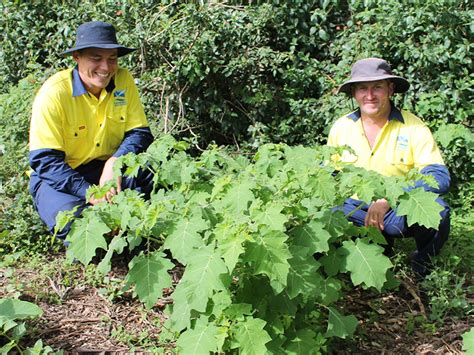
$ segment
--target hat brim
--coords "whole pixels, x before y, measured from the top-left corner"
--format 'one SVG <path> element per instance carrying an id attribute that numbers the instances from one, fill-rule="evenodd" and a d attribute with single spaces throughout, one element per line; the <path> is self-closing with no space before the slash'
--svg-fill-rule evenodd
<path id="1" fill-rule="evenodd" d="M 394 92 L 397 93 L 403 93 L 408 90 L 410 85 L 408 81 L 404 78 L 399 76 L 389 75 L 380 75 L 376 76 L 371 76 L 354 78 L 343 83 L 338 89 L 337 94 L 342 92 L 351 95 L 351 86 L 356 83 L 365 82 L 369 82 L 383 80 L 390 80 L 395 83 Z"/>
<path id="2" fill-rule="evenodd" d="M 74 47 L 67 50 L 59 54 L 64 55 L 72 54 L 75 50 L 76 51 L 88 48 L 112 49 L 117 49 L 119 53 L 117 53 L 119 57 L 126 55 L 136 50 L 136 48 L 130 48 L 115 44 L 89 44 L 87 45 Z"/>

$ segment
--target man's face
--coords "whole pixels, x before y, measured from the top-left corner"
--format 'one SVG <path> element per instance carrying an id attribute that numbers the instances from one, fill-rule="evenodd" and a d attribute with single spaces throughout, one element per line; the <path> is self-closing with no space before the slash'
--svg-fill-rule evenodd
<path id="1" fill-rule="evenodd" d="M 87 90 L 92 94 L 98 96 L 103 88 L 107 87 L 118 68 L 118 60 L 117 49 L 87 48 L 73 53 L 73 57 L 77 64 L 81 80 L 82 80 Z"/>
<path id="2" fill-rule="evenodd" d="M 353 96 L 357 102 L 363 116 L 378 118 L 388 118 L 390 111 L 390 98 L 394 91 L 394 84 L 387 80 L 380 80 L 378 81 L 356 83 L 353 87 Z"/>

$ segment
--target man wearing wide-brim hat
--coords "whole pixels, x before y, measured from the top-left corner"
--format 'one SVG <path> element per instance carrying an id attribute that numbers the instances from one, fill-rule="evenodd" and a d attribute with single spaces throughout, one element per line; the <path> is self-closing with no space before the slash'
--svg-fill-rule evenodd
<path id="1" fill-rule="evenodd" d="M 393 75 L 390 66 L 385 60 L 377 58 L 366 58 L 358 61 L 353 65 L 350 78 L 340 86 L 338 92 L 347 94 L 356 100 L 359 108 L 355 111 L 338 119 L 331 129 L 328 140 L 329 146 L 350 146 L 355 154 L 345 152 L 341 158 L 344 162 L 375 171 L 387 176 L 405 175 L 414 167 L 423 174 L 433 176 L 438 183 L 438 187 L 429 186 L 420 181 L 414 185 L 442 195 L 448 191 L 450 183 L 450 176 L 429 128 L 415 115 L 407 111 L 398 109 L 391 100 L 393 93 L 405 93 L 410 86 L 408 81 L 402 77 Z M 440 197 L 436 200 L 443 208 L 440 225 L 437 230 L 414 224 L 408 228 L 406 218 L 398 216 L 394 210 L 395 206 L 390 206 L 386 199 L 380 199 L 376 201 L 360 201 L 349 197 L 344 203 L 343 210 L 349 220 L 358 225 L 372 226 L 380 230 L 386 238 L 389 245 L 386 252 L 390 253 L 394 238 L 407 236 L 414 237 L 417 249 L 411 256 L 412 267 L 417 277 L 422 278 L 429 272 L 430 257 L 438 253 L 448 237 L 450 225 L 448 205 Z"/>
<path id="2" fill-rule="evenodd" d="M 56 224 L 56 216 L 60 211 L 71 210 L 77 206 L 77 216 L 86 206 L 106 202 L 112 202 L 114 195 L 123 189 L 134 188 L 147 195 L 151 192 L 152 174 L 148 171 L 141 171 L 137 177 L 120 177 L 115 181 L 116 185 L 102 198 L 92 197 L 86 201 L 86 191 L 93 184 L 103 185 L 113 179 L 113 165 L 117 158 L 128 153 L 139 153 L 145 150 L 153 140 L 134 80 L 128 71 L 118 66 L 118 58 L 135 50 L 121 45 L 117 41 L 115 28 L 110 24 L 98 21 L 81 24 L 77 30 L 75 46 L 62 53 L 64 55 L 71 55 L 77 65 L 73 68 L 58 72 L 47 80 L 36 95 L 33 106 L 30 130 L 30 165 L 33 170 L 30 182 L 30 189 L 37 212 L 52 233 Z M 63 239 L 69 231 L 69 225 L 56 235 Z"/>

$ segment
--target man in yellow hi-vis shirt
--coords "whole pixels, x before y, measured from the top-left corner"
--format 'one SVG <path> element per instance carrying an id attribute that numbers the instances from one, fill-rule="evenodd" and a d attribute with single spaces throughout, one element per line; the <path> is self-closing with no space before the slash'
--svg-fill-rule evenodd
<path id="1" fill-rule="evenodd" d="M 328 140 L 329 146 L 350 146 L 355 154 L 345 152 L 341 158 L 344 162 L 352 163 L 357 166 L 376 171 L 386 176 L 403 175 L 415 167 L 420 173 L 433 176 L 439 184 L 438 188 L 431 187 L 420 181 L 415 184 L 416 188 L 422 186 L 428 191 L 443 194 L 449 190 L 450 176 L 435 142 L 429 129 L 418 117 L 407 111 L 399 110 L 390 99 L 394 93 L 402 93 L 408 90 L 409 82 L 402 77 L 393 75 L 387 61 L 376 58 L 368 58 L 357 61 L 353 66 L 350 79 L 340 86 L 338 91 L 352 96 L 359 106 L 357 110 L 338 119 L 331 129 Z M 412 268 L 418 277 L 424 277 L 429 271 L 430 257 L 437 254 L 447 239 L 450 227 L 449 206 L 439 197 L 437 201 L 444 209 L 441 213 L 442 218 L 438 230 L 430 229 L 417 225 L 407 226 L 406 217 L 397 216 L 393 206 L 389 205 L 386 199 L 380 199 L 368 205 L 364 202 L 350 198 L 345 201 L 342 210 L 355 225 L 374 226 L 383 233 L 389 244 L 389 251 L 393 243 L 393 238 L 409 236 L 415 239 L 417 249 L 411 256 Z"/>
<path id="2" fill-rule="evenodd" d="M 113 164 L 118 157 L 130 152 L 139 153 L 145 150 L 153 140 L 138 93 L 138 90 L 130 73 L 118 66 L 118 57 L 128 54 L 136 49 L 125 47 L 117 43 L 115 28 L 110 24 L 98 21 L 83 23 L 78 27 L 75 46 L 61 54 L 71 54 L 77 67 L 58 72 L 45 82 L 35 97 L 30 128 L 30 165 L 33 170 L 30 182 L 30 190 L 38 213 L 50 231 L 54 231 L 57 214 L 61 211 L 70 210 L 77 206 L 77 216 L 88 205 L 92 205 L 105 201 L 110 202 L 113 195 L 125 188 L 133 188 L 147 195 L 152 191 L 152 173 L 143 169 L 136 178 L 126 177 L 117 178 L 116 188 L 111 188 L 103 199 L 92 197 L 86 202 L 86 191 L 91 184 L 103 185 L 113 179 Z M 69 231 L 69 226 L 58 233 L 58 237 L 64 238 Z"/>

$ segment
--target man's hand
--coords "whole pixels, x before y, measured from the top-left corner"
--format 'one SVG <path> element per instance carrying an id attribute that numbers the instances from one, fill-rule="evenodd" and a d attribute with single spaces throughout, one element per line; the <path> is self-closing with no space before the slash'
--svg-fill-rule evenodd
<path id="1" fill-rule="evenodd" d="M 92 195 L 89 199 L 88 203 L 92 205 L 96 205 L 100 203 L 101 202 L 106 201 L 106 198 L 105 197 L 99 198 L 94 198 Z"/>
<path id="2" fill-rule="evenodd" d="M 390 208 L 387 199 L 380 199 L 373 203 L 372 203 L 367 212 L 365 219 L 365 227 L 372 226 L 376 228 L 381 231 L 385 230 L 384 229 L 384 217 Z"/>
<path id="3" fill-rule="evenodd" d="M 113 171 L 113 166 L 115 162 L 118 159 L 115 157 L 110 157 L 106 162 L 103 169 L 99 182 L 99 186 L 104 186 L 107 182 L 112 180 L 114 176 Z M 105 198 L 106 201 L 111 202 L 112 197 L 121 191 L 121 187 L 122 177 L 120 176 L 116 179 L 117 189 L 113 188 L 112 188 L 106 193 Z"/>

